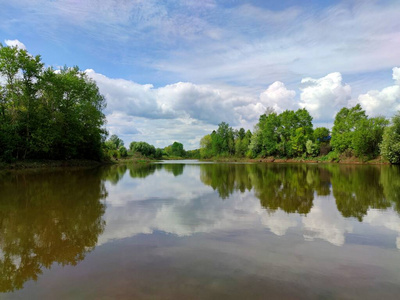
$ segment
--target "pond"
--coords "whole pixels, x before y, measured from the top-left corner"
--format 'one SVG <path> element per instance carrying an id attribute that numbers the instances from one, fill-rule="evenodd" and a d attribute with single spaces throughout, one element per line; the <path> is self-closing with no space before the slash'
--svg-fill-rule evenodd
<path id="1" fill-rule="evenodd" d="M 115 165 L 90 169 L 38 170 L 0 173 L 0 299 L 164 299 L 332 299 L 397 299 L 400 291 L 400 168 L 395 166 L 370 166 L 327 164 L 266 164 L 202 163 L 195 161 L 171 161 L 163 163 Z"/>

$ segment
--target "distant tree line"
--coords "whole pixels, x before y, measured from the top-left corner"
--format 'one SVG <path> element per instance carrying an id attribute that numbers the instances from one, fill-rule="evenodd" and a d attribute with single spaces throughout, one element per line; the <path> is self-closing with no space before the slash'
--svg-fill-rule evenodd
<path id="1" fill-rule="evenodd" d="M 375 158 L 381 155 L 391 163 L 400 164 L 400 112 L 390 121 L 384 117 L 369 118 L 359 104 L 351 108 L 342 108 L 336 115 L 331 133 L 326 127 L 313 128 L 312 117 L 306 109 L 292 110 L 287 110 L 279 114 L 270 108 L 261 116 L 252 133 L 243 129 L 236 130 L 224 122 L 220 123 L 217 130 L 203 137 L 200 142 L 200 158 L 225 157 L 233 156 L 254 158 L 271 156 L 284 158 L 311 157 L 321 156 L 331 160 L 337 159 L 341 156 L 354 156 L 367 160 Z"/>
<path id="2" fill-rule="evenodd" d="M 132 141 L 129 146 L 129 151 L 124 147 L 124 143 L 117 135 L 113 134 L 104 144 L 104 151 L 108 157 L 117 159 L 120 158 L 125 158 L 131 155 L 139 154 L 141 156 L 152 159 L 173 158 L 200 158 L 200 149 L 185 151 L 183 144 L 175 141 L 174 143 L 166 147 L 162 148 L 156 148 L 155 146 L 143 141 Z"/>
<path id="3" fill-rule="evenodd" d="M 105 121 L 105 117 L 102 111 L 105 106 L 105 101 L 94 81 L 90 79 L 76 67 L 72 68 L 65 67 L 60 70 L 45 67 L 39 56 L 33 56 L 26 51 L 15 47 L 5 47 L 0 44 L 0 160 L 10 162 L 20 159 L 32 158 L 61 159 L 83 158 L 102 159 L 102 145 L 106 132 L 103 127 Z"/>

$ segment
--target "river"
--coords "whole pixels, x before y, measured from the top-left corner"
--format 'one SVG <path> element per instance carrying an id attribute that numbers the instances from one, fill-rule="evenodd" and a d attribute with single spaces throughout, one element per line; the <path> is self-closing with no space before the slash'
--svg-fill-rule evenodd
<path id="1" fill-rule="evenodd" d="M 196 161 L 169 161 L 160 163 L 116 165 L 86 169 L 34 170 L 0 173 L 0 299 L 397 299 L 400 291 L 400 167 L 384 165 L 380 166 L 323 164 L 269 164 L 203 163 Z"/>

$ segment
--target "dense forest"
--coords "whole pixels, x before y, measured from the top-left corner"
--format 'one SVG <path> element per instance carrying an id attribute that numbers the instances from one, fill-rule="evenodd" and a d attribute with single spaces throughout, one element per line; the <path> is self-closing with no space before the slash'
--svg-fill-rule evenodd
<path id="1" fill-rule="evenodd" d="M 343 108 L 336 114 L 333 127 L 331 131 L 324 127 L 313 128 L 312 117 L 306 109 L 300 109 L 296 111 L 287 110 L 279 114 L 270 108 L 261 116 L 252 133 L 243 129 L 235 130 L 224 122 L 220 123 L 217 130 L 203 137 L 200 142 L 200 152 L 201 158 L 229 157 L 238 157 L 259 158 L 268 157 L 291 158 L 307 158 L 320 157 L 326 160 L 336 160 L 340 157 L 357 157 L 363 160 L 373 159 L 381 155 L 392 164 L 400 164 L 400 113 L 394 116 L 391 121 L 383 117 L 369 118 L 358 103 L 355 107 Z"/>

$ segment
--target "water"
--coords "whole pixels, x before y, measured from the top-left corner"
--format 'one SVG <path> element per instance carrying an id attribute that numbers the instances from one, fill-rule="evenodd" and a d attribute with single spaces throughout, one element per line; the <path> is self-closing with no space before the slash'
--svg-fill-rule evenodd
<path id="1" fill-rule="evenodd" d="M 145 165 L 121 165 L 82 170 L 0 172 L 0 299 L 267 299 L 397 299 L 400 291 L 400 168 L 393 166 L 378 166 L 282 164 L 202 164 L 195 161 L 187 161 Z"/>

